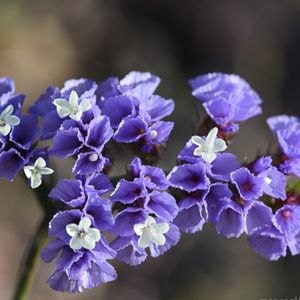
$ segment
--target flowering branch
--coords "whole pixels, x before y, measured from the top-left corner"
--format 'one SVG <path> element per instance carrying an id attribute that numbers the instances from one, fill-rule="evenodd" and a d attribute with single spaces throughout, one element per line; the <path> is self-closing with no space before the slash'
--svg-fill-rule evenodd
<path id="1" fill-rule="evenodd" d="M 56 291 L 75 293 L 116 279 L 117 273 L 109 260 L 116 259 L 133 266 L 140 264 L 149 256 L 156 257 L 163 254 L 179 242 L 181 233 L 193 233 L 201 231 L 205 223 L 211 222 L 219 234 L 231 238 L 246 234 L 249 242 L 256 252 L 270 260 L 277 260 L 289 251 L 293 255 L 300 254 L 300 193 L 299 188 L 300 166 L 300 118 L 282 115 L 269 118 L 267 122 L 270 129 L 277 137 L 280 148 L 273 154 L 270 148 L 267 154 L 259 154 L 253 161 L 242 162 L 232 153 L 226 151 L 231 140 L 239 131 L 240 123 L 262 113 L 260 97 L 245 80 L 236 75 L 213 73 L 199 76 L 189 81 L 193 94 L 202 104 L 208 117 L 196 126 L 196 134 L 189 139 L 178 155 L 176 164 L 169 173 L 156 166 L 175 123 L 163 120 L 173 112 L 175 103 L 154 93 L 160 82 L 160 78 L 149 73 L 131 72 L 122 79 L 111 77 L 99 83 L 86 79 L 68 80 L 62 89 L 50 86 L 30 108 L 28 116 L 21 113 L 24 95 L 14 95 L 14 82 L 9 78 L 0 78 L 0 177 L 13 180 L 19 171 L 23 169 L 30 187 L 35 190 L 39 203 L 43 209 L 44 218 L 33 240 L 14 299 L 24 299 L 35 263 L 48 225 L 48 235 L 52 241 L 41 250 L 41 257 L 45 263 L 55 261 L 56 269 L 47 282 Z M 52 155 L 62 159 L 73 158 L 72 179 L 62 179 L 57 182 L 51 181 L 55 169 L 49 168 L 49 159 Z M 123 176 L 108 177 L 112 166 L 119 162 L 111 159 L 123 149 L 128 145 L 134 156 Z M 40 147 L 39 141 L 51 140 L 50 148 Z"/>

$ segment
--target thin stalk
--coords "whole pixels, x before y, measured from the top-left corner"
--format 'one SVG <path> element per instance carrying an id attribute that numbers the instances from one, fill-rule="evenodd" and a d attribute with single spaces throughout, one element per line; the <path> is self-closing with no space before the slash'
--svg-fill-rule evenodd
<path id="1" fill-rule="evenodd" d="M 14 297 L 13 295 L 13 300 L 25 300 L 30 288 L 30 284 L 33 276 L 33 271 L 38 261 L 40 251 L 47 237 L 48 222 L 49 222 L 48 218 L 44 217 L 42 221 L 38 227 L 34 235 L 27 253 L 26 261 L 24 263 L 15 292 Z"/>

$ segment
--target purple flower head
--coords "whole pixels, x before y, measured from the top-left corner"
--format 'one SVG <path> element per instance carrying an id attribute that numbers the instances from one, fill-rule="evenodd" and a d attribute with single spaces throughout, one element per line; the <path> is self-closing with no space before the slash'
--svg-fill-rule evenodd
<path id="1" fill-rule="evenodd" d="M 287 236 L 289 236 L 294 235 L 300 231 L 300 206 L 296 205 L 285 205 L 277 211 L 276 212 L 273 218 L 273 223 L 276 228 L 282 233 Z"/>
<path id="2" fill-rule="evenodd" d="M 260 157 L 254 162 L 250 168 L 252 173 L 256 175 L 259 178 L 263 179 L 263 186 L 262 188 L 264 193 L 275 198 L 279 198 L 285 201 L 286 197 L 286 176 L 276 168 L 277 167 L 272 166 L 272 158 L 268 156 L 266 157 Z"/>
<path id="3" fill-rule="evenodd" d="M 238 127 L 232 125 L 248 119 L 261 113 L 261 109 L 260 105 L 262 101 L 254 90 L 250 87 L 248 83 L 237 75 L 217 73 L 211 73 L 205 75 L 199 76 L 189 81 L 193 91 L 192 94 L 201 101 L 202 101 L 207 112 L 214 122 L 225 132 L 229 130 L 233 132 L 237 131 Z"/>
<path id="4" fill-rule="evenodd" d="M 223 183 L 216 183 L 211 186 L 208 194 L 206 197 L 206 201 L 208 208 L 208 220 L 214 224 L 216 229 L 219 234 L 224 235 L 229 238 L 234 237 L 239 237 L 245 230 L 245 224 L 244 211 L 243 207 L 232 199 L 233 195 L 227 184 Z"/>
<path id="5" fill-rule="evenodd" d="M 84 79 L 72 79 L 65 82 L 64 87 L 60 90 L 56 87 L 50 86 L 37 100 L 29 110 L 33 114 L 43 118 L 43 123 L 41 139 L 48 139 L 53 138 L 63 121 L 70 118 L 79 121 L 84 112 L 90 110 L 95 103 L 96 100 L 95 91 L 97 87 L 96 83 L 90 80 Z"/>
<path id="6" fill-rule="evenodd" d="M 131 72 L 118 82 L 116 79 L 111 79 L 102 83 L 98 88 L 97 93 L 97 97 L 101 99 L 99 103 L 103 114 L 110 118 L 111 126 L 116 130 L 114 138 L 117 142 L 124 143 L 138 143 L 141 150 L 145 152 L 153 152 L 156 146 L 164 144 L 167 140 L 170 133 L 173 127 L 173 123 L 162 121 L 163 118 L 171 114 L 174 108 L 174 101 L 164 99 L 161 97 L 153 94 L 160 82 L 159 78 L 149 73 L 135 72 Z"/>
<path id="7" fill-rule="evenodd" d="M 247 201 L 254 200 L 255 200 L 262 196 L 263 192 L 263 179 L 255 176 L 246 168 L 243 167 L 231 173 L 231 179 L 233 183 L 234 183 L 238 191 L 241 198 Z"/>
<path id="8" fill-rule="evenodd" d="M 210 168 L 207 168 L 208 175 L 214 179 L 222 181 L 230 181 L 230 176 L 231 172 L 235 171 L 240 167 L 240 163 L 236 156 L 230 153 L 217 153 L 215 160 L 212 161 Z M 182 149 L 177 157 L 178 160 L 189 163 L 194 164 L 198 162 L 203 162 L 203 159 L 199 156 L 195 156 L 194 153 L 197 147 L 192 141 L 191 138 L 186 144 L 184 148 Z"/>
<path id="9" fill-rule="evenodd" d="M 195 192 L 189 193 L 183 196 L 183 198 L 179 201 L 178 205 L 179 209 L 179 212 L 177 216 L 174 221 L 174 224 L 178 226 L 181 231 L 187 233 L 194 233 L 198 231 L 202 230 L 203 226 L 207 220 L 208 213 L 207 208 L 206 197 L 209 191 L 208 189 L 206 190 L 199 190 Z"/>
<path id="10" fill-rule="evenodd" d="M 261 228 L 253 232 L 248 238 L 249 244 L 253 247 L 256 252 L 264 257 L 269 260 L 277 260 L 281 257 L 286 256 L 286 243 L 283 235 L 275 228 L 270 226 L 270 227 Z"/>
<path id="11" fill-rule="evenodd" d="M 117 275 L 113 267 L 106 261 L 115 257 L 115 252 L 108 244 L 105 238 L 97 224 L 93 215 L 84 214 L 79 210 L 72 210 L 57 213 L 53 218 L 49 225 L 49 235 L 54 239 L 42 251 L 41 255 L 44 262 L 49 262 L 56 258 L 56 270 L 51 276 L 48 281 L 51 287 L 56 290 L 66 292 L 81 292 L 86 288 L 93 288 L 105 282 L 115 280 Z"/>
<path id="12" fill-rule="evenodd" d="M 5 178 L 12 181 L 17 174 L 26 164 L 31 163 L 32 157 L 34 154 L 32 147 L 36 141 L 39 136 L 39 130 L 38 125 L 37 118 L 32 115 L 24 115 L 19 117 L 20 122 L 18 126 L 13 127 L 9 135 L 0 137 L 0 177 Z"/>
<path id="13" fill-rule="evenodd" d="M 173 187 L 189 192 L 192 192 L 200 189 L 204 190 L 207 189 L 210 183 L 209 179 L 206 174 L 206 166 L 203 162 L 199 162 L 195 164 L 186 164 L 174 167 L 173 169 L 167 177 Z"/>
<path id="14" fill-rule="evenodd" d="M 282 172 L 286 174 L 291 174 L 300 177 L 300 119 L 296 117 L 291 116 L 291 117 L 284 115 L 272 117 L 267 120 L 268 124 L 271 129 L 276 135 L 282 151 L 282 162 L 279 167 Z"/>
<path id="15" fill-rule="evenodd" d="M 273 216 L 272 209 L 266 205 L 262 202 L 258 201 L 251 201 L 246 203 L 245 204 L 244 210 L 246 230 L 245 230 L 247 234 L 250 234 L 256 230 L 272 225 L 272 218 Z"/>
<path id="16" fill-rule="evenodd" d="M 110 200 L 120 207 L 115 219 L 115 225 L 112 231 L 117 237 L 112 243 L 112 247 L 118 252 L 117 257 L 120 260 L 132 265 L 138 264 L 145 260 L 147 256 L 145 249 L 149 247 L 151 255 L 155 257 L 162 254 L 179 241 L 179 231 L 176 225 L 172 223 L 178 212 L 178 208 L 175 198 L 165 190 L 169 187 L 169 183 L 163 171 L 156 167 L 142 165 L 140 158 L 135 158 L 132 162 L 128 169 L 130 175 L 133 180 L 129 181 L 124 179 L 120 180 L 112 194 L 110 196 Z"/>
<path id="17" fill-rule="evenodd" d="M 106 143 L 107 143 L 113 135 L 109 120 L 106 116 L 99 116 L 93 117 L 88 124 L 84 124 L 81 122 L 65 121 L 55 136 L 53 141 L 54 143 L 50 153 L 62 158 L 76 155 L 77 159 L 73 169 L 73 173 L 78 174 L 91 174 L 94 172 L 101 172 L 103 168 L 108 162 L 107 158 L 103 157 L 102 152 Z"/>

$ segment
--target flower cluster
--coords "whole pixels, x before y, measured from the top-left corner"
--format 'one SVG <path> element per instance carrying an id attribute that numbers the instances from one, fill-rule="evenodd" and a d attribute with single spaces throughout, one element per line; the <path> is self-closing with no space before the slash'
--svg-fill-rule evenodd
<path id="1" fill-rule="evenodd" d="M 99 83 L 86 79 L 67 80 L 62 88 L 51 86 L 38 98 L 25 116 L 21 111 L 24 95 L 15 95 L 15 83 L 9 78 L 0 78 L 0 177 L 11 180 L 23 169 L 25 178 L 38 195 L 45 195 L 44 191 L 49 191 L 50 200 L 40 199 L 52 205 L 43 205 L 47 219 L 51 219 L 49 226 L 49 236 L 51 240 L 40 255 L 45 262 L 55 261 L 55 269 L 48 281 L 53 289 L 65 292 L 79 292 L 116 279 L 117 274 L 110 261 L 115 259 L 134 266 L 144 262 L 148 256 L 156 257 L 163 254 L 179 242 L 180 233 L 195 233 L 201 231 L 205 223 L 211 222 L 218 233 L 229 238 L 247 235 L 250 244 L 257 253 L 270 260 L 275 260 L 286 255 L 288 249 L 293 256 L 300 253 L 300 119 L 296 117 L 276 116 L 268 119 L 267 123 L 277 138 L 280 146 L 277 151 L 258 156 L 252 161 L 241 161 L 233 154 L 227 151 L 228 141 L 237 133 L 241 122 L 261 113 L 261 99 L 245 80 L 236 75 L 214 73 L 200 76 L 190 80 L 193 95 L 201 101 L 207 113 L 207 117 L 177 156 L 177 164 L 168 173 L 157 165 L 174 124 L 163 119 L 174 111 L 174 101 L 154 94 L 160 82 L 159 78 L 149 73 L 131 72 L 122 79 L 111 77 Z M 114 176 L 110 175 L 116 164 L 112 149 L 118 144 L 129 145 L 130 161 L 124 162 L 126 174 Z M 53 185 L 57 178 L 51 166 L 52 156 L 72 160 L 72 178 L 59 180 Z M 46 175 L 51 175 L 52 181 L 44 180 Z M 49 147 L 41 146 L 40 141 L 45 142 Z"/>
<path id="2" fill-rule="evenodd" d="M 171 194 L 166 191 L 169 187 L 169 183 L 164 173 L 160 168 L 149 166 L 144 166 L 139 158 L 135 158 L 132 162 L 128 170 L 130 181 L 124 179 L 120 180 L 112 194 L 110 196 L 110 200 L 114 203 L 120 203 L 122 206 L 115 218 L 115 225 L 113 231 L 116 237 L 111 246 L 117 251 L 117 258 L 122 261 L 131 265 L 135 265 L 139 264 L 145 260 L 147 256 L 146 248 L 149 248 L 151 256 L 156 257 L 162 254 L 177 243 L 180 236 L 178 227 L 172 223 L 178 212 L 178 207 L 175 199 Z"/>

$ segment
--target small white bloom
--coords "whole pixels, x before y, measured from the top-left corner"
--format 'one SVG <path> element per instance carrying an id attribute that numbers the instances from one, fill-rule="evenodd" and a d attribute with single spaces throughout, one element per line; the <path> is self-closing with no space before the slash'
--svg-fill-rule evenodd
<path id="1" fill-rule="evenodd" d="M 273 180 L 269 177 L 267 175 L 264 179 L 264 180 L 267 185 L 270 185 L 272 181 Z"/>
<path id="2" fill-rule="evenodd" d="M 99 155 L 97 153 L 94 153 L 90 154 L 88 158 L 90 162 L 95 162 L 99 159 Z"/>
<path id="3" fill-rule="evenodd" d="M 16 116 L 12 115 L 14 109 L 13 105 L 9 105 L 4 109 L 0 115 L 0 134 L 4 135 L 2 136 L 7 136 L 10 132 L 12 128 L 20 123 L 20 119 Z"/>
<path id="4" fill-rule="evenodd" d="M 66 225 L 66 231 L 68 235 L 72 237 L 69 243 L 69 246 L 74 250 L 78 250 L 82 248 L 82 247 L 86 249 L 91 250 L 95 248 L 97 242 L 101 239 L 101 235 L 99 230 L 95 228 L 90 228 L 91 226 L 91 221 L 88 217 L 83 217 L 80 221 L 78 225 L 74 223 L 73 223 Z"/>
<path id="5" fill-rule="evenodd" d="M 198 146 L 194 151 L 193 155 L 197 156 L 201 156 L 204 161 L 208 163 L 209 163 L 213 162 L 216 158 L 216 153 L 224 151 L 227 147 L 226 143 L 223 139 L 217 138 L 218 128 L 214 127 L 209 133 L 205 139 L 201 137 L 197 136 L 193 136 L 192 139 L 192 143 Z"/>
<path id="6" fill-rule="evenodd" d="M 148 216 L 144 224 L 140 223 L 134 225 L 134 230 L 137 235 L 140 236 L 138 243 L 139 247 L 144 248 L 145 248 L 149 247 L 151 242 L 159 246 L 164 245 L 166 241 L 164 234 L 168 232 L 169 230 L 169 224 L 167 223 L 161 223 L 157 224 L 155 219 L 153 217 L 149 216 Z"/>
<path id="7" fill-rule="evenodd" d="M 151 139 L 155 139 L 157 137 L 158 133 L 156 130 L 151 130 L 150 133 Z"/>
<path id="8" fill-rule="evenodd" d="M 85 98 L 80 101 L 80 104 L 79 101 L 79 96 L 74 90 L 70 93 L 68 101 L 62 98 L 58 98 L 53 101 L 54 105 L 56 106 L 57 112 L 60 118 L 70 117 L 72 119 L 76 121 L 80 120 L 83 113 L 84 112 L 90 110 L 92 106 L 89 100 Z"/>
<path id="9" fill-rule="evenodd" d="M 50 168 L 46 167 L 46 161 L 41 157 L 39 157 L 35 162 L 33 166 L 25 166 L 24 168 L 24 172 L 27 178 L 30 179 L 31 188 L 34 189 L 40 186 L 42 182 L 42 175 L 49 175 L 53 173 L 54 171 Z"/>

